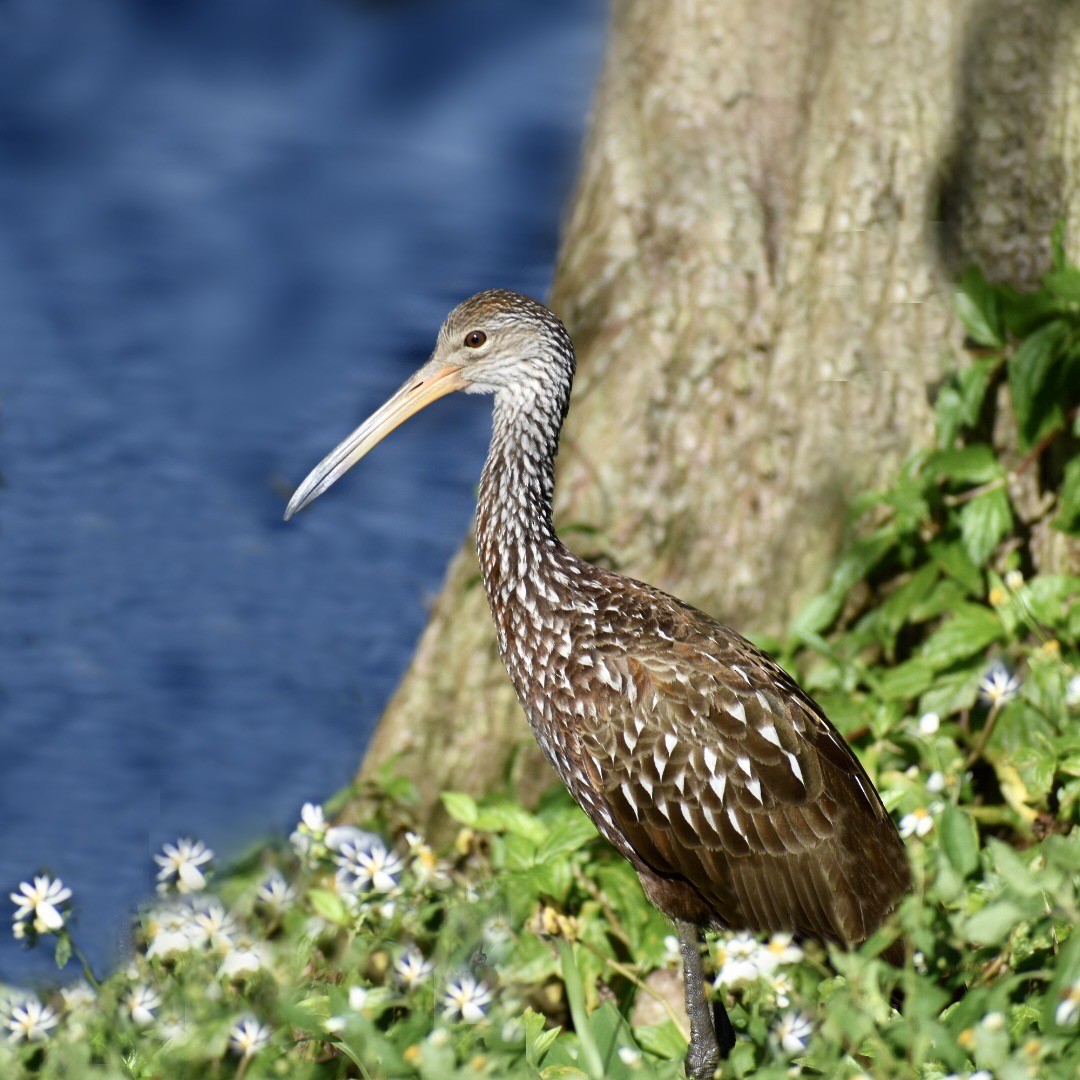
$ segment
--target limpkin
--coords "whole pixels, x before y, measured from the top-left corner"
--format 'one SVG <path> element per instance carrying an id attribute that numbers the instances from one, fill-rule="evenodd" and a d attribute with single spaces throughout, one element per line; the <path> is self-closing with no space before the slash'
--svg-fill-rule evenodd
<path id="1" fill-rule="evenodd" d="M 701 951 L 703 928 L 782 932 L 853 947 L 874 933 L 910 885 L 904 845 L 866 771 L 819 707 L 775 661 L 738 634 L 668 594 L 584 561 L 561 543 L 552 524 L 553 469 L 575 369 L 575 352 L 565 326 L 546 306 L 513 291 L 489 290 L 469 298 L 448 314 L 430 360 L 309 474 L 288 503 L 286 519 L 314 500 L 394 428 L 429 403 L 455 390 L 494 394 L 493 434 L 480 488 L 476 531 L 480 566 L 503 660 L 543 754 L 602 835 L 635 867 L 648 899 L 674 922 L 679 939 L 691 1036 L 685 1071 L 692 1078 L 709 1077 L 734 1043 L 734 1032 L 722 1003 L 712 1007 L 706 997 Z"/>

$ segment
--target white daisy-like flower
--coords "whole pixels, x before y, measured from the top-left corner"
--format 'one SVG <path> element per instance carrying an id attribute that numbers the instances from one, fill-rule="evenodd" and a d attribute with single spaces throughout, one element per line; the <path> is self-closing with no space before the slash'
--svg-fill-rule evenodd
<path id="1" fill-rule="evenodd" d="M 929 808 L 919 807 L 901 818 L 898 827 L 901 837 L 906 838 L 913 836 L 924 837 L 933 829 L 935 816 L 940 813 L 943 807 L 941 803 L 933 803 Z"/>
<path id="2" fill-rule="evenodd" d="M 746 933 L 739 933 L 725 940 L 718 949 L 718 960 L 720 967 L 714 984 L 717 988 L 739 986 L 757 979 L 762 972 L 759 966 L 760 946 L 754 937 Z"/>
<path id="3" fill-rule="evenodd" d="M 1066 1027 L 1075 1025 L 1080 1017 L 1080 978 L 1063 992 L 1062 999 L 1055 1012 L 1055 1021 L 1059 1026 Z"/>
<path id="4" fill-rule="evenodd" d="M 58 1022 L 58 1015 L 54 1009 L 45 1005 L 36 997 L 28 997 L 12 1005 L 4 1023 L 8 1031 L 8 1041 L 12 1043 L 23 1042 L 40 1042 L 45 1040 Z"/>
<path id="5" fill-rule="evenodd" d="M 159 889 L 167 887 L 175 881 L 177 891 L 183 893 L 198 892 L 206 887 L 206 878 L 202 868 L 213 859 L 215 853 L 201 841 L 182 838 L 174 844 L 166 843 L 163 847 L 163 854 L 154 856 L 154 861 L 161 867 L 157 875 Z"/>
<path id="6" fill-rule="evenodd" d="M 404 860 L 391 852 L 380 842 L 369 847 L 361 847 L 352 843 L 344 844 L 334 859 L 338 866 L 337 878 L 342 887 L 350 891 L 372 890 L 383 893 L 392 891 L 405 868 Z"/>
<path id="7" fill-rule="evenodd" d="M 759 948 L 755 961 L 758 968 L 762 974 L 769 975 L 779 967 L 800 962 L 804 958 L 804 953 L 801 947 L 795 943 L 793 935 L 789 933 L 777 933 L 772 936 L 767 944 Z"/>
<path id="8" fill-rule="evenodd" d="M 297 891 L 278 870 L 274 870 L 265 878 L 256 891 L 256 897 L 259 902 L 272 909 L 279 910 L 289 906 L 297 900 Z"/>
<path id="9" fill-rule="evenodd" d="M 273 1034 L 272 1030 L 269 1026 L 261 1025 L 254 1017 L 245 1017 L 238 1021 L 230 1031 L 230 1045 L 233 1052 L 240 1055 L 244 1058 L 250 1058 L 262 1050 L 268 1045 Z"/>
<path id="10" fill-rule="evenodd" d="M 156 1012 L 162 1004 L 161 996 L 154 990 L 144 983 L 133 988 L 124 998 L 122 1004 L 123 1009 L 137 1026 L 148 1026 L 154 1021 Z"/>
<path id="11" fill-rule="evenodd" d="M 934 712 L 926 712 L 918 719 L 918 729 L 920 734 L 924 736 L 931 736 L 937 733 L 940 727 L 940 716 Z"/>
<path id="12" fill-rule="evenodd" d="M 434 972 L 434 964 L 429 960 L 425 959 L 418 949 L 410 947 L 399 957 L 394 966 L 395 977 L 400 984 L 407 989 L 411 989 L 428 980 Z"/>
<path id="13" fill-rule="evenodd" d="M 266 966 L 267 960 L 267 955 L 265 947 L 257 943 L 244 943 L 225 955 L 218 972 L 219 977 L 235 982 L 240 981 L 246 977 L 256 974 Z"/>
<path id="14" fill-rule="evenodd" d="M 233 946 L 240 929 L 234 916 L 230 913 L 218 902 L 212 901 L 193 915 L 190 932 L 196 945 L 203 946 L 221 952 L 228 952 Z"/>
<path id="15" fill-rule="evenodd" d="M 87 981 L 83 979 L 61 989 L 60 993 L 65 1011 L 70 1013 L 90 1008 L 97 1003 L 97 993 Z"/>
<path id="16" fill-rule="evenodd" d="M 1074 675 L 1068 680 L 1065 698 L 1065 703 L 1071 710 L 1080 707 L 1080 675 Z"/>
<path id="17" fill-rule="evenodd" d="M 153 935 L 149 942 L 146 952 L 147 957 L 165 960 L 171 960 L 191 951 L 195 944 L 193 937 L 189 930 L 163 928 Z"/>
<path id="18" fill-rule="evenodd" d="M 16 892 L 9 894 L 16 907 L 13 919 L 18 923 L 31 922 L 35 931 L 40 934 L 57 932 L 64 927 L 64 914 L 60 909 L 72 896 L 71 890 L 58 878 L 42 875 L 34 877 L 32 885 L 21 881 Z"/>
<path id="19" fill-rule="evenodd" d="M 778 1007 L 783 1008 L 790 1006 L 794 997 L 794 985 L 789 975 L 785 972 L 779 971 L 770 979 L 770 987 Z"/>
<path id="20" fill-rule="evenodd" d="M 935 770 L 927 777 L 926 784 L 927 791 L 932 794 L 939 794 L 946 788 L 946 779 L 943 773 L 939 770 Z"/>
<path id="21" fill-rule="evenodd" d="M 992 665 L 985 673 L 979 682 L 978 691 L 980 699 L 992 707 L 1000 707 L 1015 698 L 1021 686 L 1022 681 L 1019 676 L 1011 672 L 1004 664 L 999 661 Z"/>
<path id="22" fill-rule="evenodd" d="M 328 850 L 335 853 L 340 852 L 345 845 L 351 845 L 358 849 L 369 849 L 373 846 L 383 844 L 381 837 L 377 834 L 369 832 L 352 825 L 341 825 L 328 828 L 325 835 L 324 842 Z"/>
<path id="23" fill-rule="evenodd" d="M 407 832 L 405 838 L 413 859 L 412 870 L 420 884 L 441 886 L 450 882 L 450 867 L 438 858 L 433 848 L 417 833 Z"/>
<path id="24" fill-rule="evenodd" d="M 493 999 L 493 991 L 470 974 L 464 973 L 448 984 L 443 999 L 444 1014 L 451 1019 L 459 1018 L 466 1023 L 476 1024 L 483 1020 L 487 1010 Z"/>
<path id="25" fill-rule="evenodd" d="M 782 1016 L 778 1025 L 775 1030 L 775 1034 L 783 1050 L 789 1054 L 794 1055 L 805 1051 L 813 1034 L 814 1026 L 810 1018 L 799 1012 L 788 1012 Z"/>
<path id="26" fill-rule="evenodd" d="M 321 805 L 306 801 L 301 810 L 300 821 L 288 839 L 298 855 L 304 858 L 310 855 L 315 845 L 325 843 L 327 824 L 324 811 Z"/>

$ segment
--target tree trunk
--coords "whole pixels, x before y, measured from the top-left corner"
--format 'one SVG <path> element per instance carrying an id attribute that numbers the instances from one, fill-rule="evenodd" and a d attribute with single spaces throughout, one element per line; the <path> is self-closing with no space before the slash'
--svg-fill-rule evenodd
<path id="1" fill-rule="evenodd" d="M 951 314 L 950 281 L 959 267 L 978 261 L 992 277 L 1030 285 L 1045 267 L 1054 222 L 1077 217 L 1079 75 L 1073 36 L 1075 5 L 1045 0 L 781 0 L 765 5 L 744 0 L 615 0 L 606 62 L 551 298 L 577 343 L 579 373 L 559 460 L 557 514 L 563 537 L 580 554 L 667 589 L 743 631 L 779 631 L 804 597 L 821 586 L 847 527 L 846 507 L 852 494 L 884 478 L 907 452 L 930 437 L 929 390 L 958 354 L 959 333 Z M 525 798 L 554 779 L 534 747 L 497 652 L 470 536 L 455 559 L 410 668 L 378 727 L 361 773 L 368 774 L 391 758 L 418 783 L 428 810 L 447 787 L 479 792 L 504 784 L 509 762 Z"/>

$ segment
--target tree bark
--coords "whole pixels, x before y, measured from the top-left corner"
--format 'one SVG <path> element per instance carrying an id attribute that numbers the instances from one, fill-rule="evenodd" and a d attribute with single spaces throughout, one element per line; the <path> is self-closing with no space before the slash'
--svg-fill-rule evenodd
<path id="1" fill-rule="evenodd" d="M 1045 267 L 1053 224 L 1077 216 L 1079 74 L 1073 5 L 1052 0 L 776 0 L 766 5 L 745 0 L 615 0 L 605 64 L 551 297 L 575 339 L 580 369 L 559 460 L 557 515 L 565 541 L 579 553 L 673 592 L 743 631 L 779 631 L 802 600 L 822 585 L 846 530 L 849 497 L 886 477 L 904 455 L 931 436 L 931 387 L 958 355 L 960 332 L 951 315 L 950 282 L 959 268 L 976 261 L 997 279 L 1031 285 Z M 391 759 L 419 784 L 426 812 L 447 787 L 481 793 L 513 779 L 525 798 L 554 779 L 534 747 L 497 652 L 470 536 L 455 559 L 406 677 L 386 710 L 362 767 L 365 776 Z"/>

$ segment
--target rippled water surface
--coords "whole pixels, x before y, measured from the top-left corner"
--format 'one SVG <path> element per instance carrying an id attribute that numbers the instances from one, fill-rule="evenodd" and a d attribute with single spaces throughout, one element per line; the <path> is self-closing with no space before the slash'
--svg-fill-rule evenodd
<path id="1" fill-rule="evenodd" d="M 285 527 L 280 517 L 290 485 L 424 360 L 444 312 L 467 293 L 495 284 L 544 295 L 599 57 L 604 18 L 599 0 L 353 3 L 342 0 L 52 0 L 5 4 L 0 51 L 0 605 L 0 886 L 47 866 L 76 890 L 79 935 L 99 963 L 118 954 L 131 908 L 150 888 L 150 853 L 176 835 L 197 834 L 224 855 L 290 823 L 304 798 L 325 796 L 349 780 L 381 708 L 403 670 L 431 599 L 469 518 L 489 426 L 486 400 L 445 400 L 398 432 L 313 510 Z M 41 958 L 21 952 L 0 933 L 0 979 L 33 977 L 49 970 Z"/>

